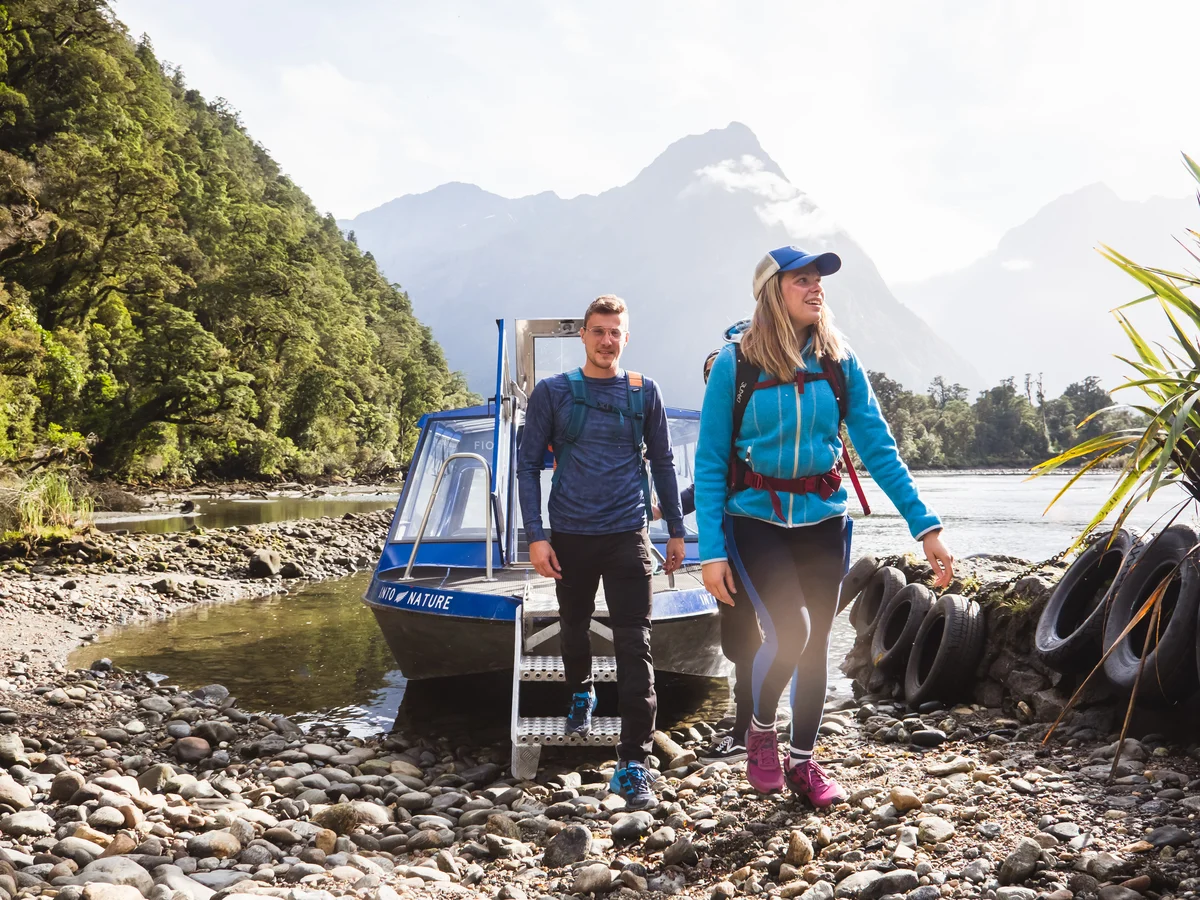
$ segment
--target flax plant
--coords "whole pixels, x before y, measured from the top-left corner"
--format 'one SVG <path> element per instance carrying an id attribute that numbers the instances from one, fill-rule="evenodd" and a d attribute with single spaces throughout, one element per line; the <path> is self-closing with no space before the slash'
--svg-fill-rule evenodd
<path id="1" fill-rule="evenodd" d="M 1118 357 L 1133 370 L 1129 378 L 1113 390 L 1141 393 L 1137 402 L 1125 404 L 1145 417 L 1144 425 L 1123 428 L 1089 439 L 1033 468 L 1034 478 L 1076 463 L 1079 467 L 1050 502 L 1046 511 L 1087 473 L 1103 465 L 1121 464 L 1112 490 L 1069 549 L 1074 552 L 1119 507 L 1112 534 L 1116 535 L 1135 509 L 1166 487 L 1179 487 L 1184 494 L 1170 519 L 1174 521 L 1188 504 L 1200 499 L 1200 341 L 1200 306 L 1184 291 L 1200 286 L 1197 276 L 1139 265 L 1108 246 L 1102 244 L 1101 254 L 1135 279 L 1150 292 L 1112 311 L 1132 346 L 1132 355 Z M 1156 642 L 1164 617 L 1163 600 L 1170 582 L 1178 576 L 1178 564 L 1162 579 L 1076 691 L 1046 735 L 1047 741 L 1084 689 L 1114 650 L 1144 619 L 1149 619 L 1140 665 L 1122 727 L 1118 747 L 1123 746 L 1144 673 L 1145 659 Z M 1147 342 L 1130 321 L 1125 310 L 1144 303 L 1157 303 L 1174 335 L 1169 345 Z M 1200 165 L 1184 154 L 1184 161 L 1192 177 L 1200 184 Z M 1200 233 L 1189 229 L 1189 236 L 1200 249 Z M 1114 756 L 1112 775 L 1116 774 L 1120 750 Z M 1194 546 L 1180 564 L 1198 553 Z M 1192 257 L 1200 261 L 1197 249 L 1187 248 Z"/>

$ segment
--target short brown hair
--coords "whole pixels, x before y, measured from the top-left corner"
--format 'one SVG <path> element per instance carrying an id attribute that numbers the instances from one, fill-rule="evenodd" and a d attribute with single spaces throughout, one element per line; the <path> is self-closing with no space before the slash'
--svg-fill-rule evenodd
<path id="1" fill-rule="evenodd" d="M 608 294 L 596 298 L 588 307 L 585 313 L 584 325 L 585 329 L 591 316 L 595 314 L 610 314 L 627 315 L 628 311 L 625 301 L 616 295 Z"/>

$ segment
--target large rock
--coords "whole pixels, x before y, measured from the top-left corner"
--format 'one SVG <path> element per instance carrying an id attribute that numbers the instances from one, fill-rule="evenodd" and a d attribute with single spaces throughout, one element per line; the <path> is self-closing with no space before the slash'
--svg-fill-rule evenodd
<path id="1" fill-rule="evenodd" d="M 230 723 L 215 721 L 204 721 L 196 724 L 192 730 L 192 734 L 208 741 L 212 746 L 225 742 L 231 743 L 237 740 L 238 732 Z"/>
<path id="2" fill-rule="evenodd" d="M 875 900 L 890 895 L 902 895 L 917 888 L 919 884 L 918 876 L 910 869 L 896 869 L 881 876 L 865 886 L 858 893 L 859 900 Z"/>
<path id="3" fill-rule="evenodd" d="M 186 737 L 177 741 L 171 749 L 178 760 L 185 762 L 197 762 L 208 757 L 212 752 L 210 744 L 201 737 Z"/>
<path id="4" fill-rule="evenodd" d="M 552 869 L 570 865 L 585 858 L 589 850 L 592 837 L 590 831 L 582 825 L 568 825 L 551 839 L 546 848 L 543 858 L 543 866 Z"/>
<path id="5" fill-rule="evenodd" d="M 55 775 L 50 788 L 50 799 L 56 801 L 68 801 L 85 783 L 83 776 L 73 771 L 64 771 Z"/>
<path id="6" fill-rule="evenodd" d="M 79 837 L 69 836 L 60 841 L 51 848 L 51 853 L 55 856 L 72 860 L 81 869 L 100 857 L 104 849 L 100 845 Z"/>
<path id="7" fill-rule="evenodd" d="M 602 863 L 596 863 L 577 870 L 571 886 L 571 892 L 577 894 L 598 893 L 606 891 L 612 886 L 612 870 L 606 865 Z"/>
<path id="8" fill-rule="evenodd" d="M 785 856 L 785 862 L 798 868 L 805 866 L 812 861 L 814 854 L 813 846 L 807 836 L 801 830 L 793 830 L 790 836 L 787 850 Z"/>
<path id="9" fill-rule="evenodd" d="M 0 802 L 18 810 L 26 809 L 33 805 L 32 797 L 27 788 L 17 782 L 6 772 L 1 772 L 0 777 Z"/>
<path id="10" fill-rule="evenodd" d="M 865 889 L 878 879 L 882 877 L 882 873 L 875 870 L 863 870 L 850 875 L 837 884 L 834 893 L 835 898 L 847 898 L 847 900 L 857 900 Z"/>
<path id="11" fill-rule="evenodd" d="M 55 885 L 86 885 L 93 882 L 106 884 L 127 885 L 134 887 L 143 895 L 148 894 L 153 887 L 153 880 L 147 871 L 135 862 L 126 857 L 116 856 L 96 860 L 90 863 L 73 876 L 55 879 Z"/>
<path id="12" fill-rule="evenodd" d="M 26 836 L 45 836 L 53 833 L 55 825 L 54 820 L 39 810 L 30 809 L 8 815 L 0 819 L 0 832 L 13 837 Z"/>
<path id="13" fill-rule="evenodd" d="M 267 549 L 258 549 L 250 556 L 248 564 L 248 574 L 253 578 L 261 578 L 272 577 L 279 574 L 282 567 L 282 560 L 279 552 Z"/>
<path id="14" fill-rule="evenodd" d="M 163 872 L 155 880 L 156 885 L 164 885 L 174 892 L 182 893 L 189 900 L 209 900 L 215 894 L 214 890 L 190 878 L 175 866 L 163 866 L 159 871 Z"/>
<path id="15" fill-rule="evenodd" d="M 207 831 L 188 840 L 188 855 L 199 858 L 213 857 L 220 858 L 226 858 L 236 856 L 241 850 L 241 842 L 229 831 Z"/>
<path id="16" fill-rule="evenodd" d="M 611 829 L 611 836 L 614 841 L 625 843 L 635 841 L 648 834 L 655 821 L 649 812 L 641 811 L 635 811 L 625 816 L 613 825 Z"/>
<path id="17" fill-rule="evenodd" d="M 28 766 L 30 762 L 24 748 L 23 742 L 18 734 L 12 732 L 0 735 L 0 764 L 7 768 L 17 764 Z"/>
<path id="18" fill-rule="evenodd" d="M 1042 847 L 1036 840 L 1029 838 L 1021 838 L 1016 847 L 1006 858 L 1002 864 L 998 873 L 999 881 L 1004 885 L 1020 884 L 1033 874 L 1042 851 Z"/>
<path id="19" fill-rule="evenodd" d="M 137 776 L 137 781 L 140 787 L 155 793 L 161 792 L 169 782 L 176 774 L 174 768 L 168 764 L 154 764 Z"/>
<path id="20" fill-rule="evenodd" d="M 940 843 L 946 841 L 955 834 L 955 826 L 950 822 L 935 815 L 921 819 L 918 823 L 918 839 L 923 843 Z"/>
<path id="21" fill-rule="evenodd" d="M 385 827 L 394 823 L 391 812 L 388 808 L 377 803 L 360 800 L 351 801 L 350 805 L 357 815 L 359 823 L 379 827 Z"/>

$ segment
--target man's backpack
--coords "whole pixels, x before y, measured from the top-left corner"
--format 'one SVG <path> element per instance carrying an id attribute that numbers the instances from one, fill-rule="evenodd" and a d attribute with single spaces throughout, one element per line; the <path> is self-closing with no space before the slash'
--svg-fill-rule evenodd
<path id="1" fill-rule="evenodd" d="M 794 383 L 798 392 L 803 393 L 806 383 L 824 380 L 829 381 L 838 404 L 840 432 L 848 410 L 848 394 L 844 370 L 839 363 L 827 358 L 821 358 L 822 372 L 816 373 L 799 370 L 791 381 L 782 381 L 774 377 L 758 381 L 763 370 L 745 358 L 740 344 L 734 342 L 736 366 L 730 454 L 730 489 L 737 490 L 747 487 L 743 478 L 737 476 L 739 464 L 745 468 L 746 463 L 736 457 L 736 443 L 750 399 L 755 391 Z M 843 460 L 865 516 L 871 512 L 857 474 L 849 455 L 847 441 L 843 435 Z M 813 476 L 813 490 L 818 490 L 817 482 L 826 476 Z"/>
<path id="2" fill-rule="evenodd" d="M 550 447 L 555 457 L 555 466 L 552 478 L 552 485 L 557 484 L 560 472 L 570 459 L 574 448 L 582 432 L 589 409 L 615 414 L 623 421 L 629 417 L 633 430 L 633 440 L 638 459 L 644 503 L 648 522 L 652 521 L 652 499 L 645 457 L 644 427 L 645 413 L 644 377 L 638 372 L 627 372 L 627 407 L 618 407 L 594 400 L 591 396 L 581 367 L 565 373 L 574 399 L 572 413 L 566 432 L 556 446 Z"/>

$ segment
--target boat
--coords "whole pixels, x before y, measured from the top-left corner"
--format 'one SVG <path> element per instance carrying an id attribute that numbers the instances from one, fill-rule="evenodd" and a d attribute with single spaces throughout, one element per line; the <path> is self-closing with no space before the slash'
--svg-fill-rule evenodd
<path id="1" fill-rule="evenodd" d="M 419 421 L 419 438 L 385 544 L 364 599 L 373 613 L 402 674 L 410 681 L 523 668 L 521 679 L 561 681 L 554 580 L 540 576 L 531 566 L 517 499 L 515 466 L 527 398 L 538 380 L 582 364 L 581 319 L 519 319 L 514 321 L 515 372 L 511 369 L 506 321 L 499 319 L 495 395 L 482 405 L 425 414 Z M 704 589 L 700 573 L 694 513 L 686 518 L 685 564 L 671 576 L 660 571 L 667 538 L 664 522 L 651 523 L 650 532 L 660 569 L 654 576 L 652 651 L 656 670 L 687 675 L 723 677 L 731 670 L 720 649 L 717 601 Z M 690 484 L 699 424 L 697 410 L 667 409 L 680 489 Z M 597 661 L 613 655 L 602 587 L 592 625 L 592 651 Z M 543 513 L 549 497 L 553 458 L 548 452 L 542 478 Z"/>

